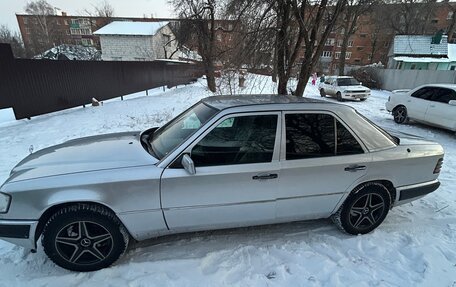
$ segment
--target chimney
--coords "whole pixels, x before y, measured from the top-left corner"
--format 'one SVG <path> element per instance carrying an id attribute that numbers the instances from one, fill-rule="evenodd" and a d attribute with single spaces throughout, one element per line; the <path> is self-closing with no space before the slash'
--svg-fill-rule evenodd
<path id="1" fill-rule="evenodd" d="M 63 11 L 61 12 L 62 16 L 67 16 L 67 13 Z"/>

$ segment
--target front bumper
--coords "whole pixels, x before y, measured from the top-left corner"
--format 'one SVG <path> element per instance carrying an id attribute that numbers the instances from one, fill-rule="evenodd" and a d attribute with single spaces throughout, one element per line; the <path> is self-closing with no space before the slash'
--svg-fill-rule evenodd
<path id="1" fill-rule="evenodd" d="M 397 199 L 395 205 L 399 205 L 410 202 L 417 199 L 438 189 L 440 183 L 437 179 L 435 180 L 418 184 L 399 187 L 397 189 Z"/>
<path id="2" fill-rule="evenodd" d="M 370 95 L 370 93 L 342 93 L 342 98 L 345 99 L 353 100 L 356 99 L 365 99 L 369 97 Z"/>
<path id="3" fill-rule="evenodd" d="M 35 233 L 38 221 L 33 221 L 11 220 L 0 220 L 0 239 L 4 240 L 31 250 L 36 250 L 36 246 Z"/>

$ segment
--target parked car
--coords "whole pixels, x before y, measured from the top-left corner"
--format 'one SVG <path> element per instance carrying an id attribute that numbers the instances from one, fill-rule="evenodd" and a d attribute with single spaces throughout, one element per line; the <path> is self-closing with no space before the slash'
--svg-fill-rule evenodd
<path id="1" fill-rule="evenodd" d="M 456 85 L 452 84 L 430 84 L 420 86 L 412 90 L 399 90 L 393 91 L 386 104 L 386 109 L 392 113 L 395 122 L 401 124 L 406 122 L 410 119 L 419 122 L 439 127 L 453 131 L 456 131 Z"/>
<path id="2" fill-rule="evenodd" d="M 354 100 L 358 99 L 362 101 L 366 100 L 370 96 L 371 90 L 364 86 L 354 78 L 349 76 L 326 76 L 324 82 L 320 82 L 319 89 L 321 97 L 331 96 L 336 98 L 338 101 L 349 100 Z"/>
<path id="3" fill-rule="evenodd" d="M 392 207 L 417 199 L 437 189 L 439 185 L 438 178 L 444 154 L 443 148 L 437 143 L 414 137 L 391 135 L 361 115 L 351 107 L 328 102 L 290 96 L 263 95 L 259 96 L 230 96 L 210 97 L 202 100 L 160 128 L 152 128 L 142 132 L 128 132 L 95 136 L 73 140 L 32 153 L 13 168 L 9 177 L 0 189 L 0 238 L 36 251 L 36 242 L 40 236 L 45 253 L 60 267 L 78 271 L 91 271 L 109 266 L 123 254 L 130 240 L 142 240 L 167 234 L 295 221 L 331 217 L 340 229 L 351 234 L 365 234 L 378 227 Z"/>

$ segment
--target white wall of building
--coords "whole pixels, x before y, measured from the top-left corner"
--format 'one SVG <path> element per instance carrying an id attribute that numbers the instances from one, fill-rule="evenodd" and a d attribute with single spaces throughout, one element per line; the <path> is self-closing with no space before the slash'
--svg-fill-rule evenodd
<path id="1" fill-rule="evenodd" d="M 174 39 L 174 36 L 169 26 L 164 26 L 154 35 L 100 35 L 100 39 L 102 54 L 102 60 L 107 61 L 150 61 L 158 59 L 168 58 L 173 53 L 177 46 L 176 41 L 169 41 Z M 165 49 L 166 51 L 166 58 L 165 55 Z"/>

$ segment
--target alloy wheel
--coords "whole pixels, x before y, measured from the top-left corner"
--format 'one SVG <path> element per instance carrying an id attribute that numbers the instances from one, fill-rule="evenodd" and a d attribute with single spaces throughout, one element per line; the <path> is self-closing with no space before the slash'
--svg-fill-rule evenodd
<path id="1" fill-rule="evenodd" d="M 102 261 L 109 256 L 113 249 L 114 244 L 112 234 L 105 228 L 101 225 L 97 223 L 89 221 L 76 221 L 65 226 L 57 233 L 57 237 L 55 239 L 55 248 L 61 257 L 70 263 L 80 265 L 95 264 Z"/>
<path id="2" fill-rule="evenodd" d="M 407 115 L 407 111 L 406 111 L 405 107 L 398 107 L 395 111 L 393 117 L 394 115 L 394 121 L 397 123 L 403 123 L 406 119 Z"/>
<path id="3" fill-rule="evenodd" d="M 376 224 L 380 219 L 384 211 L 385 205 L 384 199 L 379 195 L 375 193 L 368 193 L 358 199 L 352 206 L 350 210 L 349 217 L 350 224 L 354 227 L 360 229 L 367 229 Z"/>

